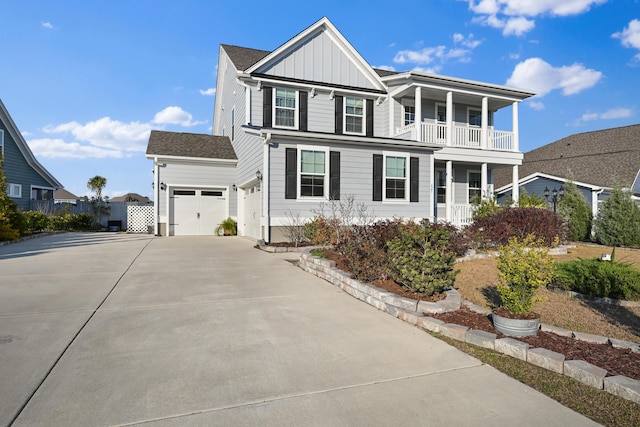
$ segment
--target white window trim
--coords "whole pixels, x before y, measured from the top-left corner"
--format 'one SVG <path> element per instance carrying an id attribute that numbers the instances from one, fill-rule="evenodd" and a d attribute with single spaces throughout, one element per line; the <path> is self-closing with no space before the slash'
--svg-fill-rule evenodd
<path id="1" fill-rule="evenodd" d="M 406 119 L 406 111 L 407 107 L 409 107 L 414 109 L 414 120 L 413 124 L 414 124 L 419 121 L 416 118 L 415 106 L 415 102 L 412 100 L 403 100 L 402 103 L 402 115 L 401 120 L 402 126 L 406 126 L 409 124 L 405 123 Z"/>
<path id="2" fill-rule="evenodd" d="M 480 175 L 481 178 L 481 171 L 479 170 L 467 170 L 467 180 L 466 184 L 467 188 L 466 192 L 467 204 L 470 204 L 471 202 L 469 195 L 469 190 L 473 187 L 470 187 L 470 174 L 472 173 L 476 173 Z M 480 180 L 480 187 L 474 187 L 472 188 L 477 188 L 480 190 L 481 196 L 482 198 L 482 177 Z"/>
<path id="3" fill-rule="evenodd" d="M 470 122 L 470 112 L 473 111 L 479 111 L 480 113 L 480 117 L 482 117 L 482 111 L 481 107 L 479 110 L 477 107 L 467 107 L 467 125 L 468 127 L 479 128 L 482 126 L 480 125 L 472 125 Z"/>
<path id="4" fill-rule="evenodd" d="M 383 151 L 383 176 L 382 201 L 388 203 L 397 203 L 402 204 L 409 203 L 410 199 L 410 184 L 409 180 L 411 175 L 410 174 L 410 154 L 403 152 L 391 152 Z M 387 157 L 402 157 L 406 159 L 405 162 L 406 169 L 405 172 L 405 196 L 403 199 L 395 198 L 387 198 L 386 194 L 387 186 L 387 173 L 386 164 Z M 396 177 L 392 177 L 392 179 L 397 179 Z"/>
<path id="5" fill-rule="evenodd" d="M 291 88 L 285 87 L 274 87 L 272 91 L 272 123 L 274 128 L 287 129 L 292 129 L 297 130 L 299 127 L 299 90 Z M 284 107 L 278 107 L 276 104 L 276 95 L 278 89 L 287 90 L 293 90 L 295 93 L 294 125 L 295 126 L 285 126 L 277 124 L 277 110 L 278 108 L 290 110 L 290 108 Z"/>
<path id="6" fill-rule="evenodd" d="M 297 197 L 296 200 L 301 201 L 310 201 L 329 200 L 329 168 L 330 166 L 329 161 L 330 151 L 328 147 L 318 146 L 309 146 L 305 145 L 303 146 L 298 146 L 297 157 L 297 184 L 296 193 Z M 325 167 L 323 189 L 324 187 L 324 196 L 301 196 L 301 184 L 302 180 L 301 177 L 302 173 L 301 169 L 302 157 L 302 151 L 321 151 L 325 153 Z"/>
<path id="7" fill-rule="evenodd" d="M 0 129 L 0 154 L 4 159 L 4 130 Z"/>
<path id="8" fill-rule="evenodd" d="M 366 135 L 366 128 L 367 106 L 367 99 L 362 97 L 356 96 L 344 96 L 343 101 L 343 134 L 354 135 Z M 361 99 L 363 103 L 362 126 L 362 132 L 353 132 L 347 131 L 347 121 L 346 119 L 347 115 L 346 111 L 347 107 L 347 98 L 357 99 Z M 349 116 L 358 117 L 353 115 Z"/>
<path id="9" fill-rule="evenodd" d="M 8 183 L 7 188 L 8 196 L 12 198 L 22 198 L 22 185 L 20 184 Z"/>
<path id="10" fill-rule="evenodd" d="M 438 120 L 438 109 L 439 107 L 443 107 L 445 111 L 445 119 L 446 117 L 447 108 L 446 103 L 435 102 L 434 118 L 436 123 L 440 123 L 442 124 L 446 123 L 446 119 L 445 121 L 442 121 Z"/>

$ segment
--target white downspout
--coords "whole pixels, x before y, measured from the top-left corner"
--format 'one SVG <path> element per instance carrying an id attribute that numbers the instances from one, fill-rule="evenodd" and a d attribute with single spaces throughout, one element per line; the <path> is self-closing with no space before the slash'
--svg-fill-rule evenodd
<path id="1" fill-rule="evenodd" d="M 261 187 L 262 195 L 261 218 L 260 225 L 262 232 L 262 236 L 265 242 L 270 242 L 270 211 L 269 207 L 270 175 L 270 151 L 269 149 L 272 136 L 270 132 L 266 134 L 263 146 L 263 162 L 262 181 L 259 183 Z"/>

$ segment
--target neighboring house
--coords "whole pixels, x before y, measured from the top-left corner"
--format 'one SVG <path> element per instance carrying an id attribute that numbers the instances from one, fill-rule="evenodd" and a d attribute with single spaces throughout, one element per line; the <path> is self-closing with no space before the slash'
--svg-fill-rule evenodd
<path id="1" fill-rule="evenodd" d="M 198 157 L 199 163 L 191 165 L 194 155 L 172 154 L 151 148 L 159 133 L 151 134 L 147 157 L 154 160 L 158 228 L 161 234 L 182 234 L 179 215 L 202 213 L 198 200 L 185 200 L 184 191 L 198 198 L 198 188 L 237 189 L 221 197 L 230 196 L 226 215 L 237 218 L 239 235 L 275 242 L 286 239 L 283 233 L 292 215 L 310 220 L 324 202 L 350 195 L 358 203 L 364 203 L 376 218 L 399 217 L 451 222 L 460 225 L 470 221 L 472 199 L 493 193 L 493 170 L 508 166 L 516 183 L 523 154 L 518 150 L 518 104 L 534 92 L 415 71 L 401 73 L 373 69 L 327 19 L 323 18 L 272 52 L 227 45 L 220 46 L 213 132 L 212 142 L 229 144 L 237 158 L 237 163 L 214 152 Z M 494 113 L 510 106 L 511 130 L 494 130 Z M 176 184 L 177 171 L 185 178 Z M 202 176 L 206 169 L 210 175 L 219 174 L 213 178 Z M 186 140 L 176 137 L 180 144 L 189 144 Z"/>
<path id="2" fill-rule="evenodd" d="M 7 182 L 7 191 L 12 200 L 23 210 L 31 210 L 31 200 L 53 200 L 55 190 L 62 188 L 62 184 L 47 171 L 36 159 L 1 100 L 0 101 L 0 154 L 3 159 L 2 166 Z"/>
<path id="3" fill-rule="evenodd" d="M 54 199 L 55 203 L 62 203 L 77 204 L 78 198 L 77 196 L 64 189 L 57 189 L 54 193 Z"/>
<path id="4" fill-rule="evenodd" d="M 567 181 L 573 181 L 592 207 L 593 216 L 597 215 L 599 203 L 608 198 L 613 188 L 617 185 L 630 189 L 635 197 L 640 194 L 640 124 L 572 135 L 524 154 L 524 159 L 519 171 L 524 178 L 519 180 L 519 191 L 525 190 L 529 194 L 534 194 L 544 198 L 544 190 L 548 188 L 550 195 L 548 199 L 551 204 L 553 189 L 559 190 Z M 512 184 L 506 171 L 496 171 L 495 178 L 497 200 L 501 204 L 511 198 Z"/>
<path id="5" fill-rule="evenodd" d="M 109 202 L 131 202 L 146 203 L 150 203 L 150 199 L 148 197 L 140 195 L 136 193 L 127 193 L 127 194 L 109 199 Z"/>

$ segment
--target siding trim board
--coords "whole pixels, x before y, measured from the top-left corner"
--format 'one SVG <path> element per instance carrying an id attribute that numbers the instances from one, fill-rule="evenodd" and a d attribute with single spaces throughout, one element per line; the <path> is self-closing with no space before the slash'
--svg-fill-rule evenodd
<path id="1" fill-rule="evenodd" d="M 326 91 L 338 90 L 351 93 L 355 95 L 369 95 L 373 94 L 378 95 L 387 95 L 387 91 L 383 90 L 374 89 L 335 84 L 331 84 L 315 81 L 290 78 L 272 75 L 257 73 L 252 73 L 251 77 L 255 80 L 261 81 L 263 83 L 275 84 L 282 83 L 290 83 L 304 86 L 309 89 L 314 88 L 322 88 L 328 90 Z"/>

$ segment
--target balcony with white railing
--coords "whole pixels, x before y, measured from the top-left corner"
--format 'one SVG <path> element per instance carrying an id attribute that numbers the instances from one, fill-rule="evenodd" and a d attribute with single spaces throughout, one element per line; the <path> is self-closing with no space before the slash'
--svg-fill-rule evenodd
<path id="1" fill-rule="evenodd" d="M 515 151 L 514 137 L 514 133 L 510 131 L 495 130 L 491 128 L 487 129 L 487 144 L 486 148 L 482 146 L 482 128 L 477 126 L 471 126 L 466 124 L 454 123 L 453 128 L 452 137 L 450 141 L 448 139 L 448 130 L 446 124 L 439 122 L 423 122 L 419 124 L 420 126 L 420 137 L 418 137 L 417 127 L 416 123 L 409 124 L 398 129 L 395 136 L 429 144 L 456 147 L 460 148 L 481 149 L 504 151 Z"/>

